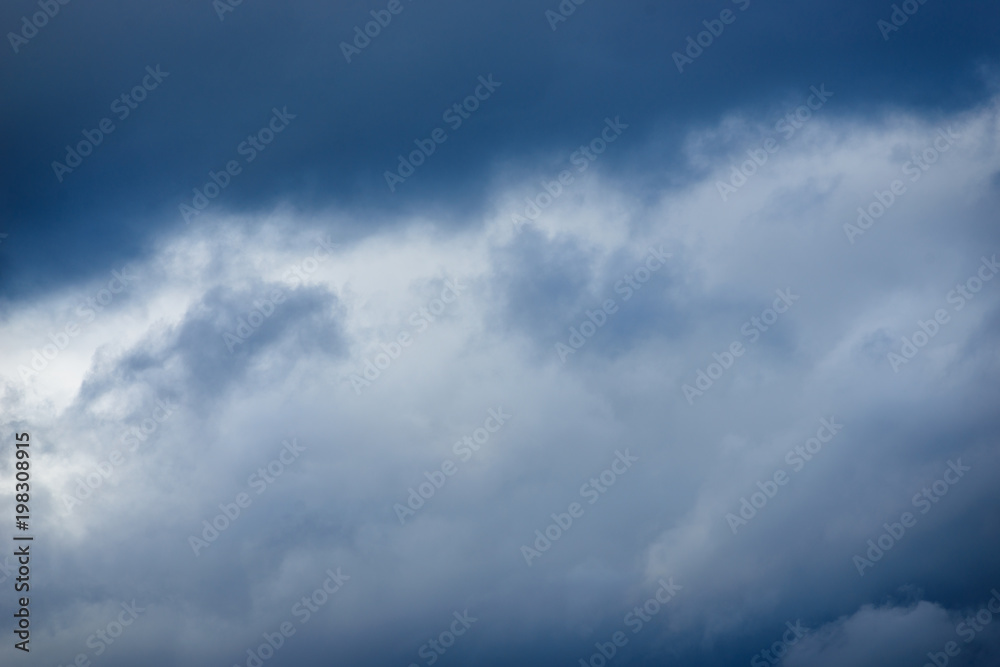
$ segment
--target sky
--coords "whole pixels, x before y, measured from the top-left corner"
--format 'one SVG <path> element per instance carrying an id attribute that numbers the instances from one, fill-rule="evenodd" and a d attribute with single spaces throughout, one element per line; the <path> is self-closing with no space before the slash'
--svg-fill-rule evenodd
<path id="1" fill-rule="evenodd" d="M 0 452 L 0 663 L 35 667 L 425 665 L 989 667 L 1000 663 L 1000 442 L 1000 229 L 1000 6 L 988 0 L 808 3 L 714 0 L 691 2 L 572 0 L 492 4 L 404 0 L 274 3 L 232 0 L 154 3 L 15 0 L 0 9 Z"/>

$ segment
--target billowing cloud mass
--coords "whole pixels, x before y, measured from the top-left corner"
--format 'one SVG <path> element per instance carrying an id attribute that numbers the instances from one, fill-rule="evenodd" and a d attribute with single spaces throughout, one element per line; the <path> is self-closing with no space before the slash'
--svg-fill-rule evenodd
<path id="1" fill-rule="evenodd" d="M 511 3 L 490 7 L 412 2 L 269 5 L 218 0 L 179 7 L 24 3 L 0 11 L 7 29 L 0 235 L 0 522 L 4 665 L 515 665 L 989 666 L 1000 663 L 999 452 L 1000 356 L 1000 97 L 996 6 L 979 2 L 762 6 L 754 0 L 692 4 Z M 17 528 L 17 443 L 30 434 L 30 529 Z M 18 589 L 17 537 L 31 534 L 30 591 Z M 30 608 L 30 653 L 17 636 L 21 608 Z"/>

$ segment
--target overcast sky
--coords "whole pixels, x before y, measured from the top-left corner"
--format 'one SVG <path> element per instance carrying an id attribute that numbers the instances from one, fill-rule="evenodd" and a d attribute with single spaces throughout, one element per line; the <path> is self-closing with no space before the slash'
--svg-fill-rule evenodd
<path id="1" fill-rule="evenodd" d="M 1000 7 L 990 0 L 804 3 L 751 0 L 456 3 L 420 0 L 148 3 L 15 0 L 0 9 L 0 416 L 0 579 L 4 665 L 104 667 L 410 665 L 982 666 L 1000 665 L 1000 448 L 1000 229 Z M 31 437 L 31 653 L 16 649 L 15 469 L 15 434 Z"/>

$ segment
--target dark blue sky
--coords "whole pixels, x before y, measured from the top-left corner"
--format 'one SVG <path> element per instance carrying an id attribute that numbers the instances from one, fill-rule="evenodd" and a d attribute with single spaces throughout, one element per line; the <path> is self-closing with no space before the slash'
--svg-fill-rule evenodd
<path id="1" fill-rule="evenodd" d="M 876 118 L 903 108 L 934 116 L 977 104 L 992 93 L 982 70 L 996 60 L 998 7 L 992 2 L 928 2 L 886 42 L 876 23 L 891 16 L 891 7 L 865 1 L 829 4 L 717 2 L 690 4 L 586 2 L 553 31 L 543 12 L 550 7 L 524 1 L 492 6 L 404 1 L 402 11 L 348 64 L 340 48 L 378 7 L 363 2 L 299 3 L 285 8 L 247 1 L 219 18 L 209 1 L 174 7 L 117 2 L 64 6 L 31 40 L 4 55 L 1 215 L 12 246 L 3 249 L 2 282 L 8 299 L 90 274 L 110 262 L 143 255 L 156 235 L 183 225 L 177 206 L 236 154 L 238 144 L 265 125 L 273 106 L 286 107 L 297 116 L 290 129 L 212 203 L 214 210 L 246 213 L 287 203 L 308 213 L 332 206 L 351 214 L 350 235 L 391 224 L 395 215 L 432 208 L 447 226 L 480 225 L 498 170 L 505 165 L 530 174 L 540 156 L 559 155 L 581 142 L 606 115 L 622 115 L 634 128 L 622 146 L 608 157 L 608 172 L 632 188 L 639 173 L 658 191 L 691 172 L 677 148 L 685 132 L 712 124 L 734 109 L 767 117 L 820 82 L 838 92 L 828 115 Z M 389 197 L 383 174 L 412 143 L 442 125 L 441 112 L 473 92 L 478 75 L 490 73 L 504 84 L 412 178 Z M 107 116 L 116 129 L 78 168 L 58 181 L 51 164 Z M 671 56 L 727 8 L 735 17 L 701 56 L 679 74 Z M 114 100 L 140 84 L 150 64 L 170 73 L 123 121 L 110 108 Z M 4 7 L 1 24 L 15 27 L 35 4 L 15 3 Z"/>

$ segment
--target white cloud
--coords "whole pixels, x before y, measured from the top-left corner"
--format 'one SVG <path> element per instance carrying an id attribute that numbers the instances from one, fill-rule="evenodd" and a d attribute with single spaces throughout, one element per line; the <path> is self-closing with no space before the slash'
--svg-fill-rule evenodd
<path id="1" fill-rule="evenodd" d="M 211 641 L 229 661 L 285 615 L 296 591 L 308 592 L 324 568 L 341 565 L 356 578 L 316 622 L 332 639 L 304 633 L 303 644 L 331 640 L 358 651 L 378 624 L 399 624 L 401 640 L 384 640 L 386 655 L 408 655 L 411 641 L 457 608 L 492 605 L 493 625 L 476 628 L 486 637 L 503 637 L 526 605 L 540 624 L 575 631 L 584 654 L 595 625 L 616 623 L 658 577 L 673 574 L 686 588 L 657 630 L 713 641 L 764 632 L 797 613 L 831 620 L 862 608 L 830 632 L 801 644 L 787 664 L 846 663 L 885 637 L 937 632 L 944 612 L 925 603 L 902 610 L 862 607 L 900 586 L 932 576 L 938 567 L 975 567 L 962 553 L 977 531 L 952 529 L 950 522 L 977 522 L 970 509 L 995 501 L 996 458 L 986 455 L 993 416 L 985 400 L 996 380 L 995 323 L 1000 284 L 987 288 L 909 367 L 894 375 L 884 353 L 942 302 L 944 294 L 1000 243 L 991 221 L 998 194 L 992 179 L 1000 165 L 994 107 L 946 120 L 963 139 L 853 246 L 842 229 L 940 125 L 909 117 L 887 128 L 819 117 L 788 143 L 729 202 L 720 201 L 714 182 L 728 173 L 730 162 L 709 159 L 720 137 L 742 152 L 739 126 L 691 140 L 692 161 L 712 168 L 703 181 L 642 206 L 628 187 L 593 173 L 518 236 L 510 236 L 508 203 L 519 201 L 520 189 L 495 195 L 504 205 L 479 227 L 449 233 L 422 219 L 348 243 L 336 237 L 340 213 L 303 220 L 284 210 L 254 221 L 200 219 L 197 230 L 162 239 L 154 255 L 134 268 L 140 277 L 36 377 L 23 382 L 17 370 L 103 281 L 55 292 L 12 310 L 0 326 L 6 431 L 28 428 L 39 440 L 40 530 L 60 574 L 49 585 L 60 599 L 73 600 L 86 576 L 93 599 L 116 600 L 138 579 L 161 620 L 143 632 L 180 633 L 193 657 Z M 878 526 L 904 507 L 944 460 L 958 455 L 977 461 L 976 475 L 863 582 L 849 560 Z M 631 447 L 644 463 L 608 493 L 529 571 L 518 550 L 621 447 Z M 820 416 L 843 420 L 846 430 L 737 536 L 722 516 L 784 463 L 785 451 L 811 435 Z M 514 413 L 511 423 L 404 527 L 391 509 L 499 404 Z M 202 556 L 194 558 L 186 538 L 248 486 L 247 479 L 292 434 L 309 447 L 299 467 L 289 467 Z M 740 334 L 740 324 L 761 313 L 784 287 L 802 298 L 692 407 L 680 389 Z M 147 418 L 158 397 L 174 400 L 180 407 L 81 507 L 66 513 L 59 499 L 119 445 L 121 433 Z M 564 366 L 553 351 L 586 311 L 609 297 L 622 307 Z M 628 303 L 612 287 L 654 244 L 674 255 Z M 266 322 L 230 355 L 222 336 L 275 288 L 287 295 Z M 403 331 L 413 340 L 359 397 L 347 381 Z M 448 278 L 468 287 L 419 332 L 409 317 L 439 296 Z M 574 590 L 571 616 L 554 594 L 580 582 L 581 572 L 621 583 L 624 592 Z M 325 236 L 342 244 L 302 282 L 287 278 Z M 69 604 L 70 621 L 39 616 L 64 651 L 86 608 Z M 205 618 L 217 633 L 208 635 L 184 618 Z M 985 367 L 962 364 L 978 350 Z M 53 662 L 72 656 L 42 648 Z"/>

